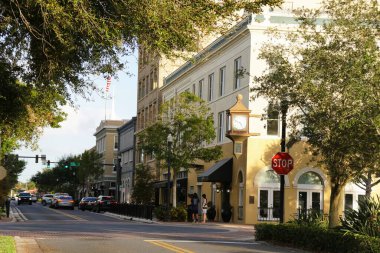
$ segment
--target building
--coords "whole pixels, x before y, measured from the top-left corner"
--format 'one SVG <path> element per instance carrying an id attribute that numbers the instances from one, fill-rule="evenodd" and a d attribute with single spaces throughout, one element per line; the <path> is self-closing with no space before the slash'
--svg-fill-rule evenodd
<path id="1" fill-rule="evenodd" d="M 120 169 L 117 173 L 117 178 L 118 193 L 118 202 L 125 203 L 131 203 L 131 196 L 133 191 L 135 170 L 135 149 L 136 139 L 135 135 L 136 123 L 136 117 L 133 117 L 132 119 L 117 129 L 118 135 L 118 141 L 119 145 L 118 148 L 118 156 L 120 160 Z"/>
<path id="2" fill-rule="evenodd" d="M 272 104 L 264 99 L 251 100 L 250 86 L 254 83 L 253 76 L 260 76 L 266 64 L 258 59 L 260 47 L 268 38 L 265 32 L 268 27 L 274 26 L 286 29 L 297 24 L 289 11 L 302 5 L 312 8 L 318 6 L 318 2 L 302 1 L 285 2 L 284 8 L 267 11 L 262 15 L 250 15 L 246 17 L 225 35 L 220 37 L 199 53 L 195 57 L 167 76 L 161 89 L 163 102 L 169 100 L 181 92 L 190 91 L 207 101 L 213 113 L 217 137 L 212 145 L 220 145 L 223 150 L 223 158 L 215 163 L 204 165 L 204 170 L 189 168 L 187 175 L 187 192 L 197 192 L 199 196 L 204 193 L 216 208 L 216 219 L 248 224 L 253 224 L 264 221 L 279 221 L 280 181 L 279 177 L 271 168 L 271 157 L 280 151 L 281 125 L 280 113 L 274 110 Z M 311 155 L 304 155 L 305 142 L 299 142 L 288 151 L 295 160 L 294 168 L 285 178 L 285 220 L 291 219 L 299 209 L 307 210 L 312 209 L 328 213 L 331 188 L 329 184 L 327 173 L 310 161 Z M 342 209 L 355 207 L 357 201 L 365 192 L 351 183 L 346 186 Z M 250 117 L 246 123 L 243 118 L 230 116 L 234 110 L 246 113 Z M 221 212 L 230 208 L 232 212 L 231 220 Z M 239 75 L 242 71 L 250 74 Z M 373 191 L 380 192 L 379 186 Z"/>
<path id="3" fill-rule="evenodd" d="M 118 134 L 117 129 L 121 126 L 126 123 L 126 120 L 102 120 L 97 128 L 94 134 L 96 138 L 96 151 L 102 155 L 101 163 L 103 164 L 103 168 L 104 172 L 102 176 L 95 181 L 92 185 L 92 189 L 94 196 L 103 195 L 107 195 L 116 196 L 116 175 L 115 159 L 117 162 L 118 150 Z"/>

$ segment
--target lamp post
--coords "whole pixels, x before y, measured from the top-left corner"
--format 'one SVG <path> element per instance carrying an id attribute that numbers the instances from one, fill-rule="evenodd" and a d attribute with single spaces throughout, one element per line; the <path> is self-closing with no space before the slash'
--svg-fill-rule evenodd
<path id="1" fill-rule="evenodd" d="M 167 137 L 168 157 L 167 158 L 168 171 L 167 176 L 167 221 L 169 221 L 170 216 L 169 218 L 170 200 L 170 167 L 171 151 L 171 147 L 173 142 L 173 138 L 171 134 L 169 132 L 169 135 Z"/>
<path id="2" fill-rule="evenodd" d="M 281 119 L 282 125 L 281 130 L 281 152 L 285 152 L 286 150 L 286 120 L 288 108 L 288 103 L 287 99 L 283 99 L 280 104 L 281 108 Z M 285 201 L 284 200 L 285 196 L 284 192 L 285 184 L 285 175 L 281 174 L 283 175 L 280 175 L 280 223 L 284 223 L 284 205 Z"/>

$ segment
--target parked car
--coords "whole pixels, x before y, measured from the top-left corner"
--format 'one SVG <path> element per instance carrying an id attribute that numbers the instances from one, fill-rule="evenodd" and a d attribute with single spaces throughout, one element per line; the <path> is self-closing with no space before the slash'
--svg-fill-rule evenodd
<path id="1" fill-rule="evenodd" d="M 84 199 L 83 197 L 79 203 L 79 207 L 78 208 L 83 211 L 87 210 L 91 210 L 93 209 L 93 205 L 96 203 L 97 197 L 84 197 Z"/>
<path id="2" fill-rule="evenodd" d="M 117 204 L 117 201 L 112 197 L 114 196 L 102 196 L 102 195 L 98 197 L 93 207 L 93 211 L 97 212 L 110 210 L 112 206 Z"/>
<path id="3" fill-rule="evenodd" d="M 72 197 L 71 196 L 63 195 L 61 196 L 57 196 L 57 197 L 53 199 L 53 204 L 52 204 L 54 208 L 64 207 L 71 208 L 69 209 L 74 210 L 74 201 Z"/>
<path id="4" fill-rule="evenodd" d="M 37 202 L 37 196 L 33 194 L 32 193 L 31 198 L 32 202 Z"/>
<path id="5" fill-rule="evenodd" d="M 18 205 L 22 204 L 23 203 L 29 203 L 27 204 L 32 205 L 32 203 L 31 194 L 27 192 L 21 192 L 23 193 L 19 193 L 18 198 Z"/>
<path id="6" fill-rule="evenodd" d="M 15 197 L 13 196 L 12 195 L 11 200 L 15 200 Z"/>
<path id="7" fill-rule="evenodd" d="M 44 194 L 41 201 L 41 204 L 45 206 L 48 204 L 50 205 L 52 202 L 54 195 L 52 194 Z"/>

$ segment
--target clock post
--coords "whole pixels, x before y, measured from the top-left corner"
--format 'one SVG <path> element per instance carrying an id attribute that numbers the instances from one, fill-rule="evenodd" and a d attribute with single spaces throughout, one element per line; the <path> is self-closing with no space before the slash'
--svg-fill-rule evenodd
<path id="1" fill-rule="evenodd" d="M 249 125 L 250 111 L 242 102 L 243 97 L 240 93 L 236 96 L 237 101 L 227 112 L 228 120 L 229 124 L 226 136 L 233 141 L 233 147 L 234 155 L 238 158 L 243 152 L 243 143 L 249 136 L 254 135 L 249 133 Z"/>

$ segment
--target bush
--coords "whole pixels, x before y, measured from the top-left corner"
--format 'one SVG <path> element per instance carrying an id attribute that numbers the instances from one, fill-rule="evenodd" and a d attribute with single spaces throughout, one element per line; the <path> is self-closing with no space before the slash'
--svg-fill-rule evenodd
<path id="1" fill-rule="evenodd" d="M 177 207 L 172 207 L 169 211 L 169 219 L 172 221 L 186 221 L 187 217 L 187 211 L 186 206 L 182 205 L 181 205 Z M 162 221 L 167 220 L 168 215 L 167 214 L 167 210 L 166 206 L 159 206 L 154 208 L 154 214 L 157 219 Z"/>
<path id="2" fill-rule="evenodd" d="M 180 206 L 173 208 L 171 208 L 170 213 L 170 217 L 172 221 L 186 221 L 187 217 L 187 210 L 185 206 L 181 205 Z"/>
<path id="3" fill-rule="evenodd" d="M 357 234 L 365 235 L 375 237 L 380 237 L 380 198 L 378 195 L 377 198 L 364 198 L 358 202 L 359 207 L 357 211 L 355 210 L 350 210 L 346 211 L 344 219 L 341 219 L 343 231 L 350 232 Z"/>
<path id="4" fill-rule="evenodd" d="M 166 220 L 168 215 L 167 214 L 167 210 L 165 206 L 158 206 L 154 208 L 153 212 L 156 218 L 161 221 Z"/>
<path id="5" fill-rule="evenodd" d="M 287 223 L 291 223 L 303 226 L 309 226 L 322 227 L 327 228 L 328 226 L 328 220 L 324 219 L 324 215 L 323 214 L 320 210 L 315 210 L 311 209 L 307 210 L 298 209 L 298 215 Z"/>
<path id="6" fill-rule="evenodd" d="M 373 237 L 351 234 L 353 233 L 345 234 L 341 231 L 313 226 L 306 226 L 294 224 L 281 224 L 277 225 L 273 224 L 255 224 L 256 234 L 256 240 L 271 241 L 271 242 L 283 244 L 288 246 L 310 250 L 317 252 L 353 253 L 380 253 L 380 239 Z"/>

